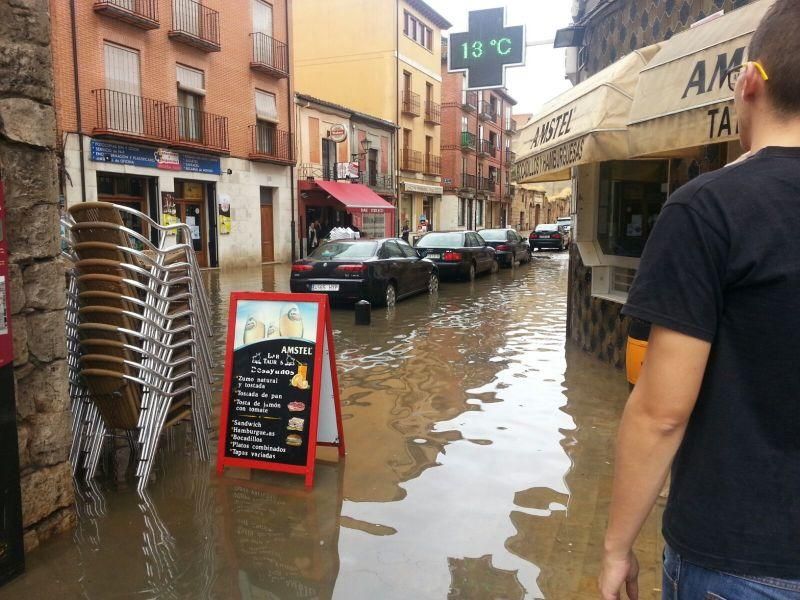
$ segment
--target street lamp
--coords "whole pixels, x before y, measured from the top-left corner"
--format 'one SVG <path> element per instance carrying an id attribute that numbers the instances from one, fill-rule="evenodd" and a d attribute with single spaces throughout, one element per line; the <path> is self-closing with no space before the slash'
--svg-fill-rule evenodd
<path id="1" fill-rule="evenodd" d="M 371 148 L 372 144 L 371 140 L 367 138 L 361 140 L 360 145 L 363 151 L 362 153 L 353 153 L 351 156 L 351 161 L 355 162 L 361 158 L 361 157 L 366 156 Z"/>

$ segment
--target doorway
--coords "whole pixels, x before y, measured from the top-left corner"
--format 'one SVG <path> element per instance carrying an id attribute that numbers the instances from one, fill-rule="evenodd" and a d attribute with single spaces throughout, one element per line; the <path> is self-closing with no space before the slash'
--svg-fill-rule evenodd
<path id="1" fill-rule="evenodd" d="M 274 230 L 273 207 L 273 188 L 265 187 L 261 186 L 260 191 L 261 234 L 261 257 L 262 263 L 267 262 L 274 262 L 275 258 L 274 251 Z"/>
<path id="2" fill-rule="evenodd" d="M 202 268 L 209 267 L 208 256 L 208 222 L 206 217 L 205 202 L 206 198 L 204 182 L 175 181 L 175 206 L 176 216 L 179 221 L 188 225 L 191 231 L 191 244 L 195 252 L 198 264 Z"/>

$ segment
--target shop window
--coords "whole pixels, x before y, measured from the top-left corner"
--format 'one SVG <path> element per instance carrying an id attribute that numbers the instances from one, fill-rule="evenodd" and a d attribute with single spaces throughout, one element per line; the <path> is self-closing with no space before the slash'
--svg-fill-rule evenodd
<path id="1" fill-rule="evenodd" d="M 362 222 L 361 233 L 363 237 L 372 238 L 381 238 L 385 236 L 385 213 L 364 213 L 362 217 Z"/>
<path id="2" fill-rule="evenodd" d="M 425 196 L 423 200 L 423 215 L 427 222 L 427 231 L 434 231 L 434 221 L 433 212 L 434 196 Z"/>
<path id="3" fill-rule="evenodd" d="M 645 244 L 667 198 L 668 166 L 667 161 L 614 161 L 601 164 L 597 230 L 597 240 L 605 254 L 637 258 L 641 256 Z"/>

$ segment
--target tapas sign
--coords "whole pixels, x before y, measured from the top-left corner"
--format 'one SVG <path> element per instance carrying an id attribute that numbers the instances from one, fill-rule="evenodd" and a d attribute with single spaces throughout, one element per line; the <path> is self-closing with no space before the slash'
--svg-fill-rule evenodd
<path id="1" fill-rule="evenodd" d="M 221 475 L 227 466 L 276 471 L 305 476 L 306 487 L 313 485 L 316 450 L 317 445 L 337 446 L 341 457 L 345 452 L 333 337 L 327 296 L 314 294 L 291 294 L 248 292 L 235 292 L 231 295 L 217 464 L 217 473 Z"/>

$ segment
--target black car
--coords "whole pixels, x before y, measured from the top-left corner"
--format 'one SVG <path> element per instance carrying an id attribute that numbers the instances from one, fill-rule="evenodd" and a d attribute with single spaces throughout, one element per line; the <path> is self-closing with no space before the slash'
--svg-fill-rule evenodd
<path id="1" fill-rule="evenodd" d="M 564 227 L 557 224 L 539 224 L 530 235 L 529 241 L 531 250 L 536 250 L 553 249 L 562 251 L 566 248 L 567 236 Z"/>
<path id="2" fill-rule="evenodd" d="M 345 301 L 367 300 L 377 305 L 393 306 L 397 300 L 423 292 L 435 293 L 438 289 L 439 281 L 437 266 L 431 261 L 423 258 L 409 245 L 401 239 L 384 239 L 356 240 L 338 240 L 325 243 L 306 258 L 295 262 L 292 267 L 290 290 L 295 293 L 327 293 L 332 300 Z"/>
<path id="3" fill-rule="evenodd" d="M 461 277 L 472 281 L 477 274 L 484 272 L 496 272 L 498 268 L 496 252 L 477 232 L 469 231 L 460 231 L 456 232 L 436 232 L 428 233 L 418 240 L 416 247 L 419 253 L 436 264 L 442 277 L 448 276 Z"/>
<path id="4" fill-rule="evenodd" d="M 487 244 L 495 249 L 498 262 L 509 267 L 514 265 L 518 261 L 521 263 L 531 261 L 530 247 L 525 239 L 516 232 L 516 230 L 509 228 L 502 229 L 486 229 L 479 232 L 480 236 L 485 240 Z"/>

